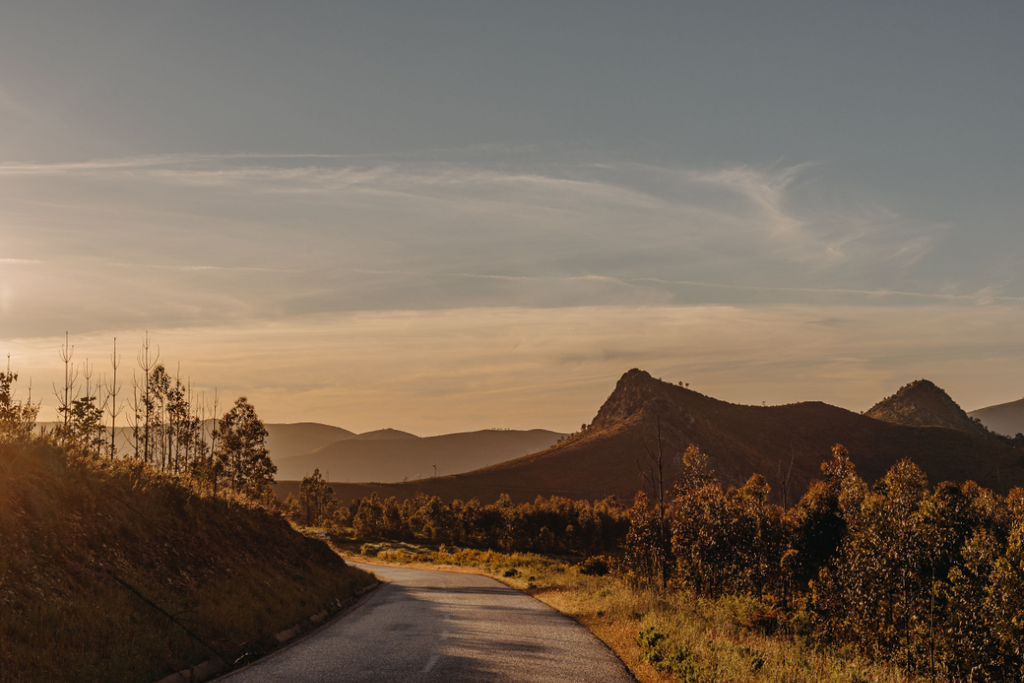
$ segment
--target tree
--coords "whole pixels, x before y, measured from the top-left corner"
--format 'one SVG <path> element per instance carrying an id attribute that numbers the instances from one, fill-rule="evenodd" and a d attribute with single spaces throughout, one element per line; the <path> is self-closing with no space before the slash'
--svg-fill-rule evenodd
<path id="1" fill-rule="evenodd" d="M 266 495 L 277 471 L 277 467 L 271 460 L 265 442 L 268 434 L 263 422 L 245 396 L 237 398 L 234 406 L 217 422 L 218 442 L 215 456 L 222 471 L 232 489 L 256 497 Z"/>
<path id="2" fill-rule="evenodd" d="M 107 387 L 108 399 L 108 413 L 110 417 L 110 434 L 109 457 L 111 460 L 115 459 L 117 454 L 116 437 L 116 422 L 117 418 L 123 409 L 118 402 L 117 397 L 121 387 L 117 380 L 117 371 L 120 365 L 120 357 L 117 353 L 116 336 L 113 341 L 113 352 L 111 358 L 113 375 L 110 383 Z"/>
<path id="3" fill-rule="evenodd" d="M 633 507 L 628 510 L 629 528 L 624 547 L 626 564 L 637 577 L 644 581 L 665 581 L 666 567 L 670 560 L 664 540 L 664 521 L 660 512 L 656 507 L 652 509 L 647 496 L 643 491 L 637 491 Z"/>
<path id="4" fill-rule="evenodd" d="M 650 446 L 646 439 L 642 439 L 642 462 L 639 456 L 636 462 L 641 483 L 644 489 L 650 488 L 655 502 L 653 516 L 646 511 L 647 495 L 643 499 L 644 509 L 639 508 L 640 500 L 636 500 L 633 509 L 637 514 L 630 517 L 632 528 L 635 520 L 643 520 L 643 524 L 654 524 L 652 541 L 657 547 L 652 548 L 650 558 L 656 558 L 660 565 L 655 568 L 661 587 L 667 586 L 670 570 L 669 533 L 666 512 L 665 498 L 669 487 L 667 482 L 665 469 L 669 463 L 665 458 L 660 425 L 660 416 L 656 416 L 656 447 Z M 648 532 L 644 530 L 640 535 L 645 537 Z M 706 463 L 706 458 L 701 464 Z"/>
<path id="5" fill-rule="evenodd" d="M 0 372 L 0 444 L 25 441 L 31 437 L 40 406 L 32 404 L 30 395 L 28 401 L 24 403 L 15 399 L 15 391 L 12 384 L 18 380 L 18 374 L 11 371 L 10 366 L 10 357 L 8 357 L 8 364 L 6 372 Z"/>
<path id="6" fill-rule="evenodd" d="M 336 506 L 333 489 L 329 486 L 317 468 L 313 474 L 303 478 L 300 487 L 299 503 L 305 512 L 306 526 L 322 525 L 326 519 L 332 516 Z"/>

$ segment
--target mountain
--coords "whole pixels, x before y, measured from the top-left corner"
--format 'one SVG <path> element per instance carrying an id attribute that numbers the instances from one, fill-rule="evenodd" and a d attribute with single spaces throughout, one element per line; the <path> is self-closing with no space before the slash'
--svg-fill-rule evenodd
<path id="1" fill-rule="evenodd" d="M 993 435 L 979 422 L 974 420 L 943 390 L 928 380 L 923 379 L 915 381 L 900 388 L 897 393 L 881 401 L 863 414 L 867 416 L 897 425 L 916 427 L 942 427 L 959 430 L 988 440 Z"/>
<path id="2" fill-rule="evenodd" d="M 333 442 L 306 454 L 273 460 L 278 467 L 278 479 L 299 479 L 312 473 L 317 467 L 326 477 L 329 471 L 331 480 L 396 482 L 406 479 L 412 480 L 433 475 L 435 465 L 440 473 L 460 473 L 501 462 L 547 448 L 556 442 L 563 434 L 544 430 L 517 431 L 511 430 L 487 430 L 422 438 L 408 433 L 387 429 Z"/>
<path id="3" fill-rule="evenodd" d="M 354 439 L 369 441 L 415 439 L 421 438 L 413 434 L 389 428 L 368 432 L 353 436 Z"/>
<path id="4" fill-rule="evenodd" d="M 907 456 L 923 468 L 932 482 L 972 480 L 1000 491 L 1024 483 L 1023 453 L 1005 442 L 983 437 L 972 429 L 967 431 L 943 426 L 908 426 L 878 419 L 819 402 L 810 402 L 768 407 L 731 404 L 651 377 L 647 372 L 635 369 L 625 373 L 588 427 L 544 451 L 462 474 L 396 484 L 333 484 L 338 497 L 345 501 L 377 491 L 379 495 L 407 498 L 419 491 L 448 498 L 492 500 L 506 492 L 516 501 L 532 500 L 537 495 L 593 499 L 613 495 L 629 502 L 640 486 L 638 463 L 645 448 L 658 449 L 657 431 L 660 425 L 661 446 L 668 462 L 666 477 L 670 482 L 679 472 L 677 456 L 693 443 L 709 455 L 709 464 L 725 485 L 740 485 L 755 472 L 765 476 L 779 502 L 793 503 L 820 474 L 820 464 L 829 459 L 834 443 L 846 445 L 861 477 L 875 481 L 899 460 Z M 942 416 L 941 404 L 915 398 L 930 413 Z M 293 485 L 281 483 L 278 495 L 285 495 Z"/>
<path id="5" fill-rule="evenodd" d="M 268 434 L 266 444 L 272 459 L 276 462 L 282 459 L 307 453 L 323 446 L 343 439 L 356 438 L 356 434 L 348 430 L 328 425 L 317 423 L 306 422 L 289 424 L 265 424 Z"/>
<path id="6" fill-rule="evenodd" d="M 979 409 L 969 413 L 970 417 L 979 419 L 985 426 L 997 433 L 1012 437 L 1024 433 L 1024 397 L 1020 400 Z"/>

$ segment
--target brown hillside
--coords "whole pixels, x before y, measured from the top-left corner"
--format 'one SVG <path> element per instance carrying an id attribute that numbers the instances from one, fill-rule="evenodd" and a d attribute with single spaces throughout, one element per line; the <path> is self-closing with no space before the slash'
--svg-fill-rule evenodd
<path id="1" fill-rule="evenodd" d="M 265 651 L 273 645 L 273 634 L 349 597 L 355 589 L 373 582 L 370 576 L 345 564 L 326 544 L 298 534 L 281 515 L 237 500 L 205 495 L 135 462 L 80 462 L 46 443 L 6 443 L 0 438 L 0 681 L 110 683 L 159 680 L 218 655 L 229 664 Z"/>
<path id="2" fill-rule="evenodd" d="M 709 463 L 724 483 L 737 486 L 755 472 L 764 475 L 780 500 L 788 474 L 788 503 L 804 492 L 811 481 L 820 477 L 820 464 L 829 458 L 833 444 L 845 444 L 860 474 L 870 481 L 878 478 L 903 457 L 909 457 L 925 469 L 932 481 L 973 479 L 984 485 L 1000 490 L 1024 483 L 1021 450 L 965 432 L 941 427 L 911 427 L 885 422 L 819 402 L 766 407 L 735 405 L 657 380 L 642 370 L 632 370 L 624 374 L 588 429 L 542 452 L 459 475 L 399 484 L 334 484 L 335 491 L 344 502 L 376 490 L 380 496 L 408 497 L 420 491 L 449 499 L 478 497 L 486 503 L 505 492 L 517 501 L 531 500 L 538 495 L 593 499 L 613 495 L 629 502 L 638 488 L 637 460 L 645 442 L 655 446 L 655 424 L 660 420 L 664 451 L 671 461 L 668 477 L 676 475 L 678 456 L 692 443 L 709 455 Z M 282 496 L 291 486 L 283 482 L 279 487 Z"/>
<path id="3" fill-rule="evenodd" d="M 863 414 L 870 417 L 894 424 L 913 427 L 942 427 L 958 430 L 987 439 L 992 436 L 983 425 L 975 421 L 943 390 L 928 380 L 921 379 L 901 387 L 897 393 L 881 401 Z"/>

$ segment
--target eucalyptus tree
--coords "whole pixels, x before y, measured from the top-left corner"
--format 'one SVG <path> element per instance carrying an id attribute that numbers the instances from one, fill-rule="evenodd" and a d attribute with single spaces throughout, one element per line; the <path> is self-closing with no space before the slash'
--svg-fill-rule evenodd
<path id="1" fill-rule="evenodd" d="M 270 457 L 266 446 L 267 430 L 246 397 L 238 397 L 233 406 L 217 423 L 218 441 L 215 457 L 228 484 L 234 491 L 247 494 L 253 497 L 267 496 L 277 470 Z"/>

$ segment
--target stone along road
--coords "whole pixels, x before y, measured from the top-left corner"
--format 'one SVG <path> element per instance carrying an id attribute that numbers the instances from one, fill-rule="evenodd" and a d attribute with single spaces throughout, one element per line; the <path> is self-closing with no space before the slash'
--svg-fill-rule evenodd
<path id="1" fill-rule="evenodd" d="M 618 658 L 589 631 L 540 602 L 490 578 L 478 575 L 365 565 L 386 583 L 361 601 L 352 611 L 302 640 L 262 660 L 217 680 L 223 683 L 249 683 L 404 682 L 408 681 L 465 682 L 513 681 L 518 683 L 569 682 L 636 683 L 634 678 Z"/>

